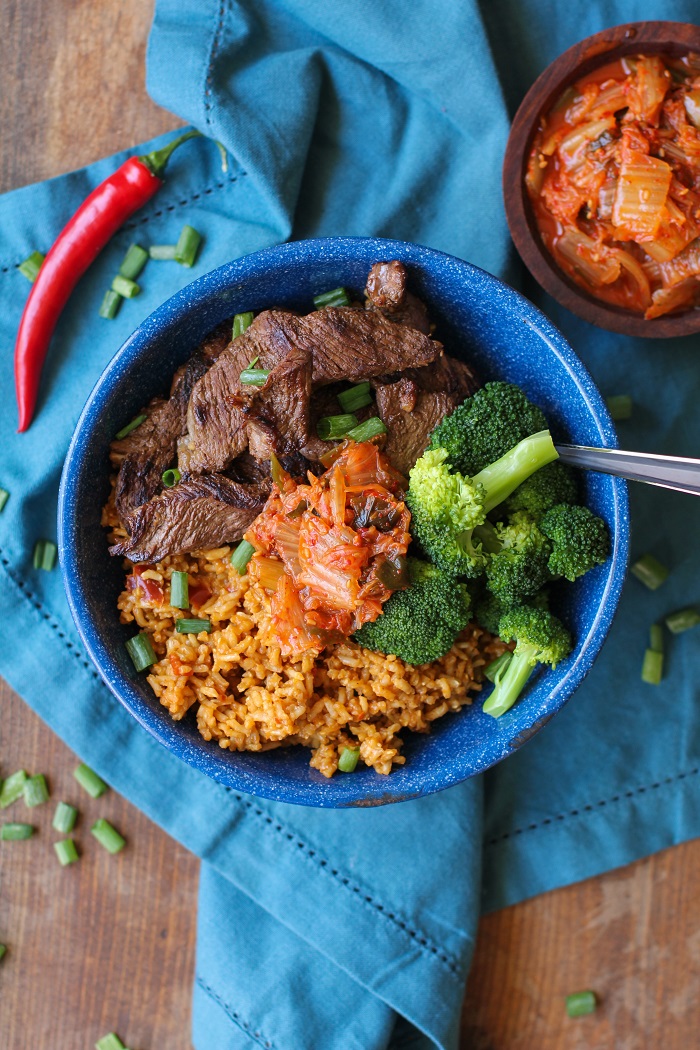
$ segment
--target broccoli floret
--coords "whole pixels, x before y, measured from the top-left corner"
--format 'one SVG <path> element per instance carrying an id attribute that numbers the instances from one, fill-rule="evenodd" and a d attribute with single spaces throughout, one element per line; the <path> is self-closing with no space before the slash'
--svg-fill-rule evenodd
<path id="1" fill-rule="evenodd" d="M 534 667 L 541 662 L 554 667 L 571 652 L 572 644 L 571 637 L 561 621 L 549 611 L 522 604 L 508 612 L 500 619 L 499 634 L 504 641 L 516 640 L 513 657 L 504 673 L 498 677 L 493 691 L 484 704 L 484 712 L 498 718 L 513 706 L 523 689 Z"/>
<path id="2" fill-rule="evenodd" d="M 485 516 L 512 493 L 514 489 L 535 471 L 558 457 L 548 430 L 544 430 L 522 440 L 498 459 L 472 477 L 468 477 L 450 469 L 447 450 L 443 448 L 427 450 L 410 471 L 410 482 L 406 503 L 412 515 L 411 534 L 428 558 L 445 570 L 459 576 L 472 577 L 484 572 L 492 549 L 493 528 Z"/>
<path id="3" fill-rule="evenodd" d="M 500 620 L 513 607 L 506 604 L 489 590 L 485 590 L 481 596 L 475 604 L 474 613 L 474 618 L 479 625 L 494 635 L 499 635 Z M 533 608 L 549 610 L 549 595 L 547 589 L 543 588 L 529 598 L 527 604 Z"/>
<path id="4" fill-rule="evenodd" d="M 406 590 L 395 592 L 383 606 L 382 613 L 374 622 L 364 624 L 354 635 L 355 641 L 363 647 L 376 651 L 395 654 L 409 664 L 423 664 L 439 659 L 452 647 L 458 634 L 469 623 L 470 599 L 466 586 L 457 582 L 454 577 L 417 558 L 408 557 L 410 584 Z"/>
<path id="5" fill-rule="evenodd" d="M 540 530 L 551 540 L 552 550 L 548 565 L 553 576 L 561 576 L 572 582 L 595 566 L 604 563 L 610 552 L 610 538 L 605 522 L 586 507 L 560 504 L 550 509 L 543 517 L 540 523 Z"/>
<path id="6" fill-rule="evenodd" d="M 495 533 L 501 549 L 490 558 L 486 570 L 487 589 L 507 607 L 518 604 L 529 598 L 542 588 L 550 579 L 548 563 L 552 550 L 550 541 L 540 530 L 532 517 L 523 511 L 510 515 L 506 522 L 497 524 Z"/>
<path id="7" fill-rule="evenodd" d="M 563 463 L 555 461 L 539 470 L 518 487 L 504 503 L 502 509 L 508 514 L 524 511 L 530 514 L 538 521 L 549 509 L 558 504 L 575 504 L 579 501 L 577 485 L 573 471 Z"/>
<path id="8" fill-rule="evenodd" d="M 429 442 L 429 449 L 446 448 L 449 461 L 453 468 L 465 475 L 474 475 L 503 456 L 523 439 L 547 428 L 547 421 L 539 408 L 531 404 L 521 389 L 515 385 L 503 382 L 490 382 L 461 404 L 434 429 Z"/>

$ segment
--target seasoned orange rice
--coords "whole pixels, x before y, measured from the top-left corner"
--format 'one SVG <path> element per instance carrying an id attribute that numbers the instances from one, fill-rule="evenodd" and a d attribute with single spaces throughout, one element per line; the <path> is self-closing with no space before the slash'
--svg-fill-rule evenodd
<path id="1" fill-rule="evenodd" d="M 412 666 L 395 657 L 363 649 L 350 639 L 329 648 L 319 656 L 308 653 L 283 658 L 270 626 L 270 594 L 230 566 L 230 546 L 170 557 L 141 573 L 159 585 L 166 597 L 161 605 L 145 600 L 142 590 L 124 590 L 117 601 L 122 623 L 134 623 L 149 635 L 158 658 L 147 679 L 159 701 L 177 721 L 195 707 L 198 729 L 204 739 L 232 750 L 264 751 L 281 745 L 302 744 L 312 749 L 311 765 L 329 778 L 336 770 L 343 747 L 359 747 L 361 760 L 381 774 L 389 774 L 393 765 L 403 764 L 401 729 L 427 733 L 433 721 L 472 702 L 473 693 L 480 691 L 484 667 L 505 649 L 503 643 L 472 623 L 444 657 L 428 665 Z M 196 609 L 196 615 L 211 620 L 211 633 L 177 634 L 174 621 L 184 614 L 166 603 L 172 571 L 186 572 L 208 587 L 212 596 Z M 105 524 L 115 525 L 106 511 Z"/>

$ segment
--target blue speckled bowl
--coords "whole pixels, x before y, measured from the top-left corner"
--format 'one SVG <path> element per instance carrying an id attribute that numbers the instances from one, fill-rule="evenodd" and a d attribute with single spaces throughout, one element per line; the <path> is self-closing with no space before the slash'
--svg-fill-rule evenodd
<path id="1" fill-rule="evenodd" d="M 499 378 L 518 383 L 545 411 L 556 437 L 587 445 L 616 445 L 615 431 L 598 390 L 560 332 L 527 300 L 490 275 L 458 259 L 409 243 L 375 239 L 333 238 L 290 243 L 264 250 L 219 268 L 176 294 L 145 320 L 115 356 L 94 389 L 79 420 L 64 467 L 59 502 L 59 539 L 62 569 L 72 613 L 87 650 L 111 690 L 141 724 L 169 750 L 204 773 L 243 792 L 292 803 L 328 807 L 380 805 L 431 793 L 462 781 L 508 756 L 538 731 L 565 703 L 590 669 L 610 626 L 625 575 L 629 532 L 626 484 L 603 475 L 585 474 L 586 501 L 608 523 L 614 541 L 610 560 L 564 591 L 559 611 L 577 641 L 572 655 L 555 669 L 539 673 L 514 709 L 497 721 L 482 714 L 480 703 L 437 721 L 430 736 L 404 733 L 406 764 L 385 777 L 367 769 L 328 780 L 310 767 L 308 750 L 290 747 L 261 754 L 229 752 L 202 740 L 191 717 L 176 723 L 158 703 L 143 676 L 135 673 L 123 644 L 134 630 L 120 625 L 115 603 L 124 579 L 120 559 L 110 559 L 99 513 L 108 493 L 108 448 L 111 436 L 153 396 L 166 392 L 173 372 L 215 325 L 239 311 L 282 305 L 308 311 L 314 294 L 342 284 L 361 292 L 371 263 L 399 257 L 408 267 L 411 289 L 427 302 L 439 336 L 450 353 L 467 358 L 483 379 Z"/>

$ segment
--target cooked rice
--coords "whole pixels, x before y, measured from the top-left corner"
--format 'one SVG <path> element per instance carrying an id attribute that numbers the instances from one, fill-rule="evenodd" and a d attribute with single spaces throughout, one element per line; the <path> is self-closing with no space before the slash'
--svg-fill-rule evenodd
<path id="1" fill-rule="evenodd" d="M 265 751 L 282 745 L 302 744 L 312 749 L 311 765 L 329 778 L 334 774 L 342 748 L 360 746 L 360 758 L 379 773 L 388 774 L 394 765 L 403 764 L 401 729 L 429 732 L 431 722 L 472 702 L 472 695 L 480 690 L 484 667 L 504 650 L 503 643 L 472 623 L 444 657 L 428 665 L 412 666 L 395 657 L 365 650 L 349 639 L 321 653 L 283 657 L 270 627 L 270 595 L 230 566 L 231 547 L 168 557 L 143 575 L 160 583 L 167 600 L 171 571 L 184 571 L 209 587 L 212 595 L 195 613 L 211 620 L 212 632 L 195 635 L 176 634 L 175 621 L 183 611 L 147 602 L 140 591 L 123 590 L 118 602 L 122 623 L 134 623 L 149 634 L 158 659 L 147 679 L 158 699 L 177 721 L 195 706 L 198 729 L 206 741 L 217 740 L 220 747 L 235 750 Z M 104 523 L 115 528 L 114 517 L 106 507 Z"/>

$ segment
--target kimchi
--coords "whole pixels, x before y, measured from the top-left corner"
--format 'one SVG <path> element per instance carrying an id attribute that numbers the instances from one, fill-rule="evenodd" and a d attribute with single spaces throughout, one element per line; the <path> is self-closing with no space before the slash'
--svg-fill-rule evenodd
<path id="1" fill-rule="evenodd" d="M 542 240 L 562 270 L 592 296 L 650 319 L 694 308 L 700 303 L 700 55 L 690 54 L 679 59 L 660 55 L 629 56 L 605 65 L 570 86 L 540 122 L 528 160 L 526 185 Z"/>

